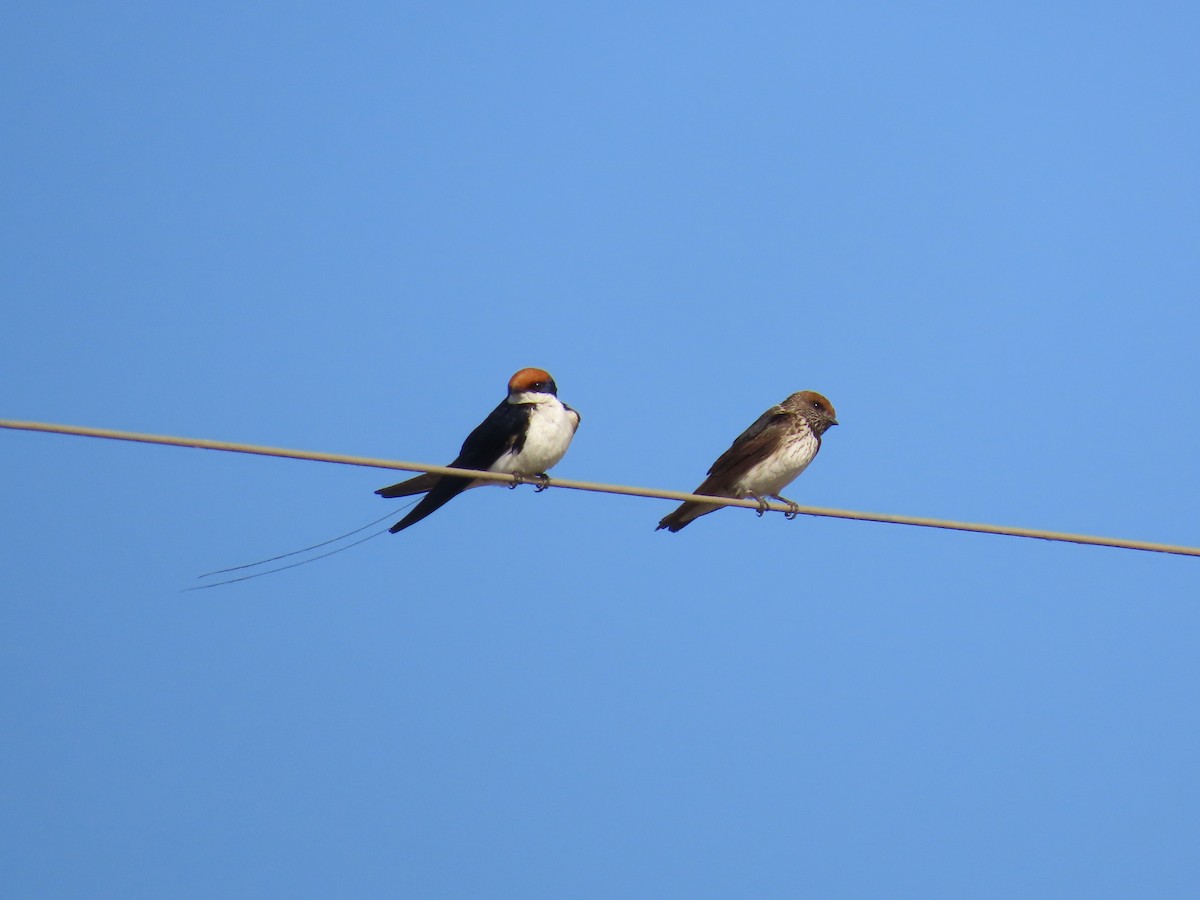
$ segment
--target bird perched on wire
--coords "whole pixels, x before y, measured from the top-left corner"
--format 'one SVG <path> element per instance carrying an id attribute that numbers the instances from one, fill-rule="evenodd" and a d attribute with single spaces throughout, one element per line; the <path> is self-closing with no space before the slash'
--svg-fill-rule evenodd
<path id="1" fill-rule="evenodd" d="M 581 415 L 558 399 L 556 383 L 548 372 L 535 368 L 524 368 L 514 374 L 508 384 L 508 395 L 466 439 L 451 467 L 512 474 L 544 481 L 546 472 L 564 457 L 579 424 Z M 383 498 L 394 498 L 426 493 L 413 509 L 389 529 L 394 534 L 421 520 L 467 489 L 496 482 L 426 473 L 376 491 Z"/>
<path id="2" fill-rule="evenodd" d="M 774 498 L 792 507 L 789 519 L 797 514 L 798 504 L 781 496 L 779 492 L 801 474 L 817 455 L 821 445 L 821 437 L 829 428 L 838 424 L 834 408 L 824 396 L 812 391 L 802 391 L 791 395 L 781 403 L 769 409 L 733 442 L 732 446 L 720 456 L 710 469 L 707 478 L 693 493 L 705 495 L 756 500 L 760 503 L 759 516 L 766 509 L 766 498 Z M 696 501 L 687 501 L 660 521 L 657 528 L 677 532 L 699 517 L 714 511 L 720 506 Z"/>

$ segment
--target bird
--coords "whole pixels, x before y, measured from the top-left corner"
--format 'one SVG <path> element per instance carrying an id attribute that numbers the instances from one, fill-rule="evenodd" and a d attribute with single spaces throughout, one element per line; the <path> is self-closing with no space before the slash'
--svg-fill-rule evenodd
<path id="1" fill-rule="evenodd" d="M 510 474 L 539 481 L 538 491 L 544 489 L 547 471 L 563 458 L 580 423 L 580 413 L 558 400 L 556 383 L 549 373 L 539 368 L 522 368 L 509 379 L 507 396 L 465 440 L 457 457 L 449 466 Z M 494 483 L 488 481 L 427 473 L 375 491 L 380 497 L 389 498 L 426 494 L 411 511 L 388 529 L 392 533 L 400 532 L 429 515 L 468 488 Z"/>
<path id="2" fill-rule="evenodd" d="M 781 403 L 770 408 L 739 436 L 711 467 L 705 480 L 693 493 L 721 497 L 756 499 L 760 503 L 759 516 L 766 510 L 766 498 L 773 498 L 791 506 L 787 518 L 794 518 L 798 511 L 797 503 L 780 496 L 779 492 L 803 472 L 819 452 L 822 436 L 829 428 L 838 424 L 834 407 L 824 396 L 813 391 L 801 391 L 790 395 Z M 699 517 L 715 511 L 720 505 L 688 500 L 660 521 L 657 528 L 677 532 Z"/>

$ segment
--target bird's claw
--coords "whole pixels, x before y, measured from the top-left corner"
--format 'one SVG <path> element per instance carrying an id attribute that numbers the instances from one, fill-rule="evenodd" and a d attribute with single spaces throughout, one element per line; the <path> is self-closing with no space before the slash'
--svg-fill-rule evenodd
<path id="1" fill-rule="evenodd" d="M 514 489 L 520 484 L 529 483 L 535 485 L 535 492 L 540 492 L 545 490 L 549 485 L 549 478 L 547 474 L 543 473 L 539 473 L 532 475 L 527 475 L 520 473 L 513 473 L 513 479 L 512 483 L 508 485 L 509 489 Z"/>
<path id="2" fill-rule="evenodd" d="M 763 498 L 755 495 L 751 495 L 758 505 L 756 512 L 756 516 L 761 518 L 768 509 L 768 502 Z"/>
<path id="3" fill-rule="evenodd" d="M 792 520 L 796 518 L 800 513 L 800 507 L 796 502 L 784 497 L 776 495 L 774 498 L 788 506 L 788 510 L 784 512 L 785 519 Z"/>

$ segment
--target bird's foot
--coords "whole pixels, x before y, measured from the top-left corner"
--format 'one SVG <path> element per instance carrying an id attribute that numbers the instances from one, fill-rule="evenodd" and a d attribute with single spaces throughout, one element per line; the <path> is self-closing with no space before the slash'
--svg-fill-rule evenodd
<path id="1" fill-rule="evenodd" d="M 758 505 L 756 512 L 757 517 L 761 518 L 768 509 L 768 504 L 767 500 L 755 494 L 749 495 L 755 500 Z"/>
<path id="2" fill-rule="evenodd" d="M 784 514 L 786 520 L 794 520 L 800 513 L 800 507 L 796 502 L 784 497 L 780 495 L 773 495 L 775 499 L 789 507 L 789 508 Z"/>
<path id="3" fill-rule="evenodd" d="M 539 473 L 532 475 L 526 475 L 522 473 L 513 473 L 513 482 L 508 485 L 509 489 L 514 489 L 520 484 L 529 483 L 535 485 L 535 492 L 540 492 L 545 490 L 549 485 L 549 476 L 544 473 Z"/>

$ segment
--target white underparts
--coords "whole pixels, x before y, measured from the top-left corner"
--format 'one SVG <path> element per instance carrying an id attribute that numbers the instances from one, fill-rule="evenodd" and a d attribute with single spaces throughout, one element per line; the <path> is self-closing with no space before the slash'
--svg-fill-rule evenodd
<path id="1" fill-rule="evenodd" d="M 769 497 L 777 494 L 803 472 L 816 455 L 820 445 L 819 440 L 810 430 L 783 444 L 774 452 L 750 468 L 734 485 L 737 496 L 744 498 L 753 495 L 760 497 Z"/>
<path id="2" fill-rule="evenodd" d="M 531 404 L 528 428 L 524 443 L 519 452 L 505 454 L 490 467 L 490 471 L 532 475 L 546 472 L 561 460 L 569 447 L 579 421 L 578 415 L 567 409 L 554 395 L 538 393 L 524 393 L 511 398 L 510 402 Z"/>

